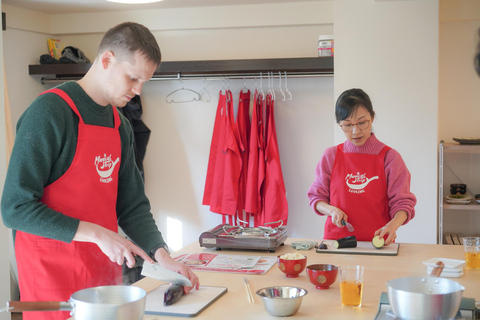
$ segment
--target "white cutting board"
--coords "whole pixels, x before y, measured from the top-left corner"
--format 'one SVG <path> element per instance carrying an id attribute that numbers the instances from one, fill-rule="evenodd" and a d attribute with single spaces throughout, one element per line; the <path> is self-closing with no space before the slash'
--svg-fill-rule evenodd
<path id="1" fill-rule="evenodd" d="M 328 247 L 328 249 L 317 249 L 316 252 L 318 253 L 341 254 L 350 254 L 373 255 L 386 255 L 393 256 L 398 255 L 399 245 L 398 243 L 393 243 L 388 246 L 385 246 L 379 249 L 374 248 L 370 241 L 357 241 L 357 248 L 347 248 L 335 249 L 333 244 L 335 240 L 326 240 L 322 242 L 324 242 Z"/>
<path id="2" fill-rule="evenodd" d="M 163 315 L 183 317 L 195 317 L 206 308 L 227 292 L 227 287 L 205 286 L 200 286 L 199 290 L 193 289 L 187 294 L 183 296 L 175 303 L 169 306 L 163 306 L 164 294 L 170 284 L 166 283 L 161 285 L 147 294 L 146 303 L 145 314 Z"/>

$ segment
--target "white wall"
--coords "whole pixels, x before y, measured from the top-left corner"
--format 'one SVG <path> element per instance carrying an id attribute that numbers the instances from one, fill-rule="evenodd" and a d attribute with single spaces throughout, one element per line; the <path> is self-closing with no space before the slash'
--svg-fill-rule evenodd
<path id="1" fill-rule="evenodd" d="M 334 10 L 335 54 L 335 99 L 346 89 L 357 87 L 364 89 L 370 96 L 377 115 L 373 128 L 379 139 L 400 152 L 412 176 L 412 192 L 417 196 L 416 217 L 408 224 L 399 229 L 397 242 L 408 242 L 436 243 L 437 191 L 437 180 L 438 64 L 438 0 L 412 1 L 336 0 Z M 335 144 L 345 141 L 344 133 L 336 126 L 335 135 Z"/>
<path id="2" fill-rule="evenodd" d="M 197 240 L 200 233 L 221 223 L 220 215 L 209 212 L 208 207 L 201 205 L 218 92 L 223 86 L 223 81 L 207 81 L 207 88 L 213 100 L 209 103 L 167 104 L 164 99 L 170 92 L 181 87 L 177 80 L 161 83 L 149 82 L 144 88 L 143 100 L 149 107 L 145 109 L 145 122 L 153 130 L 145 162 L 146 168 L 146 184 L 155 216 L 162 230 L 167 232 L 166 220 L 168 217 L 181 220 L 184 226 L 183 233 L 184 244 Z M 333 78 L 318 78 L 314 79 L 288 79 L 288 86 L 294 97 L 292 101 L 276 101 L 276 118 L 280 152 L 290 210 L 288 230 L 290 237 L 305 237 L 321 239 L 323 234 L 323 225 L 321 221 L 311 223 L 315 217 L 308 204 L 306 192 L 313 180 L 314 168 L 324 149 L 330 145 L 333 138 L 330 107 L 333 99 Z M 230 81 L 230 87 L 237 99 L 238 93 L 243 87 L 243 80 Z M 185 82 L 188 87 L 200 91 L 203 85 L 203 80 Z M 254 91 L 254 80 L 247 80 L 247 87 Z"/>
<path id="3" fill-rule="evenodd" d="M 440 75 L 439 88 L 439 139 L 448 142 L 453 142 L 452 137 L 467 138 L 480 138 L 480 128 L 478 124 L 480 117 L 479 103 L 480 99 L 480 78 L 475 71 L 473 65 L 474 54 L 480 41 L 479 33 L 480 27 L 480 2 L 472 0 L 454 1 L 442 0 L 440 4 L 440 51 L 439 70 Z"/>

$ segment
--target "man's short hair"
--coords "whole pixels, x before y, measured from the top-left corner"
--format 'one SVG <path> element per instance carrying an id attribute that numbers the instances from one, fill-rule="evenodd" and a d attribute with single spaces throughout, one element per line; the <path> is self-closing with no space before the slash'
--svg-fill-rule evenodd
<path id="1" fill-rule="evenodd" d="M 136 52 L 139 52 L 152 62 L 158 66 L 161 61 L 161 51 L 155 38 L 148 28 L 140 24 L 133 22 L 124 22 L 109 29 L 104 35 L 99 47 L 98 54 L 99 55 L 106 51 L 112 51 L 116 57 L 122 60 L 131 60 Z"/>

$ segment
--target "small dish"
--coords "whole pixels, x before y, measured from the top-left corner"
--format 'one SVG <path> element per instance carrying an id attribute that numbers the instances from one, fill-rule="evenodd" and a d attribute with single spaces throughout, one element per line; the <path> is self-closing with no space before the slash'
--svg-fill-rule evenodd
<path id="1" fill-rule="evenodd" d="M 471 202 L 471 200 L 460 201 L 456 200 L 451 200 L 447 199 L 447 201 L 446 199 L 447 203 L 452 204 L 467 204 Z"/>
<path id="2" fill-rule="evenodd" d="M 458 195 L 452 195 L 446 196 L 446 199 L 447 203 L 454 204 L 467 204 L 471 202 L 472 197 L 467 195 L 460 195 L 456 194 Z"/>
<path id="3" fill-rule="evenodd" d="M 444 267 L 447 268 L 455 269 L 457 268 L 461 268 L 465 265 L 465 261 L 464 260 L 460 260 L 444 258 L 431 258 L 431 259 L 424 261 L 423 262 L 424 265 L 431 266 L 435 266 L 438 261 L 442 261 L 444 263 Z"/>
<path id="4" fill-rule="evenodd" d="M 465 144 L 472 145 L 480 144 L 480 138 L 472 138 L 468 139 L 462 138 L 455 138 L 454 136 L 453 140 L 461 144 Z"/>

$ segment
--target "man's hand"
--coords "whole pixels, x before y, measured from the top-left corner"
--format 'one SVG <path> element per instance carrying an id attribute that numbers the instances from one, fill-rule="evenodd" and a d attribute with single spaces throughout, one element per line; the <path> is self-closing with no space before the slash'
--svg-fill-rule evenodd
<path id="1" fill-rule="evenodd" d="M 91 242 L 96 244 L 107 257 L 113 262 L 121 266 L 125 262 L 128 267 L 131 268 L 135 266 L 135 260 L 134 255 L 139 256 L 147 262 L 153 264 L 153 260 L 140 248 L 127 239 L 117 233 L 98 225 L 89 222 L 81 221 L 73 240 L 83 242 Z"/>
<path id="2" fill-rule="evenodd" d="M 194 288 L 199 289 L 199 279 L 188 266 L 182 264 L 174 260 L 168 253 L 164 248 L 159 248 L 155 253 L 155 259 L 159 265 L 168 269 L 176 272 L 188 278 L 192 283 L 192 287 L 188 287 L 184 286 L 184 293 L 186 294 Z"/>

